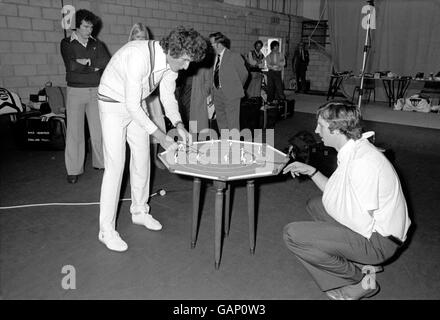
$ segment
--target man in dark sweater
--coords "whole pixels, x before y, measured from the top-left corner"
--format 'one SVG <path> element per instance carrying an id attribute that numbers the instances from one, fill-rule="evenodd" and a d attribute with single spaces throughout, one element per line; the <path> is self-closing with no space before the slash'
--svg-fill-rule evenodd
<path id="1" fill-rule="evenodd" d="M 84 115 L 86 115 L 92 143 L 92 164 L 95 169 L 104 169 L 101 126 L 97 100 L 97 90 L 102 72 L 110 60 L 110 56 L 102 43 L 91 35 L 98 18 L 91 12 L 85 9 L 81 9 L 76 12 L 76 30 L 72 32 L 71 36 L 63 39 L 60 44 L 62 57 L 66 68 L 67 96 L 66 101 L 67 123 L 65 158 L 67 173 L 67 179 L 69 183 L 76 183 L 80 174 L 84 171 L 85 146 L 84 127 Z"/>

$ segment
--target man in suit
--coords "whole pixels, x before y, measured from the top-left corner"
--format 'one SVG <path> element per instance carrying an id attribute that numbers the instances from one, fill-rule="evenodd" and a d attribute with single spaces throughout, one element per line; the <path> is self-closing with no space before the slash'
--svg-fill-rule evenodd
<path id="1" fill-rule="evenodd" d="M 309 62 L 309 52 L 305 49 L 305 45 L 301 42 L 296 50 L 295 50 L 292 64 L 293 68 L 293 72 L 296 74 L 297 84 L 297 92 L 301 91 L 305 92 L 307 90 L 306 83 L 306 73 Z"/>
<path id="2" fill-rule="evenodd" d="M 243 87 L 248 77 L 248 73 L 243 59 L 240 55 L 229 50 L 229 40 L 220 32 L 209 34 L 210 42 L 215 51 L 216 55 L 213 73 L 213 100 L 216 111 L 217 123 L 219 130 L 226 129 L 240 129 L 240 100 L 245 95 Z"/>

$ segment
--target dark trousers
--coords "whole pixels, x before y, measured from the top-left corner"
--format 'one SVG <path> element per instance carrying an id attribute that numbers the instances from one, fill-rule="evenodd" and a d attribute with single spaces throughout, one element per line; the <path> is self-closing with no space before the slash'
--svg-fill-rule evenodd
<path id="1" fill-rule="evenodd" d="M 284 100 L 285 98 L 282 80 L 281 73 L 281 71 L 279 71 L 269 70 L 267 74 L 267 102 L 271 102 L 275 99 L 280 100 Z"/>
<path id="2" fill-rule="evenodd" d="M 235 129 L 240 130 L 240 104 L 241 98 L 232 99 L 228 97 L 228 95 L 224 93 L 222 89 L 213 88 L 213 101 L 215 108 L 217 124 L 219 130 L 226 129 L 230 130 Z"/>
<path id="3" fill-rule="evenodd" d="M 296 71 L 297 89 L 299 91 L 304 91 L 304 93 L 307 89 L 306 74 L 306 70 L 300 68 L 300 69 Z"/>
<path id="4" fill-rule="evenodd" d="M 283 238 L 290 252 L 291 250 L 312 276 L 322 291 L 326 291 L 348 285 L 358 283 L 363 277 L 362 271 L 352 263 L 356 262 L 365 265 L 379 265 L 394 255 L 399 246 L 388 238 L 383 236 L 376 232 L 368 239 L 337 222 L 327 213 L 322 203 L 322 197 L 318 196 L 309 200 L 306 209 L 315 221 L 295 222 L 286 225 L 283 232 Z"/>

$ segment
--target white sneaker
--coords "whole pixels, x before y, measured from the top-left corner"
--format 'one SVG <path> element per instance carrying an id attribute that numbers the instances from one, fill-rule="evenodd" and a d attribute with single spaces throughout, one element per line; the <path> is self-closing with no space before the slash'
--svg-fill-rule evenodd
<path id="1" fill-rule="evenodd" d="M 158 231 L 162 229 L 162 224 L 161 226 L 160 222 L 153 218 L 151 214 L 145 213 L 139 213 L 137 214 L 132 214 L 132 222 L 135 224 L 141 225 L 145 226 L 148 230 Z"/>
<path id="2" fill-rule="evenodd" d="M 100 241 L 106 245 L 108 249 L 115 251 L 122 252 L 127 250 L 128 246 L 126 242 L 122 240 L 120 236 L 119 237 L 119 233 L 114 230 L 109 230 L 111 231 L 105 231 L 107 232 L 100 231 L 98 237 Z"/>

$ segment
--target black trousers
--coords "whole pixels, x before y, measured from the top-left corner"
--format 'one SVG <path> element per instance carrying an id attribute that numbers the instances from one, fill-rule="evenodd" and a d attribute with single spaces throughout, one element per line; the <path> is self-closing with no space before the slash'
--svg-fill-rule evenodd
<path id="1" fill-rule="evenodd" d="M 269 70 L 267 76 L 267 102 L 271 102 L 275 99 L 280 100 L 284 100 L 285 98 L 284 91 L 281 74 L 281 71 L 279 71 Z"/>
<path id="2" fill-rule="evenodd" d="M 300 68 L 300 69 L 296 71 L 297 89 L 299 91 L 304 91 L 304 93 L 307 89 L 306 74 L 306 70 Z"/>

